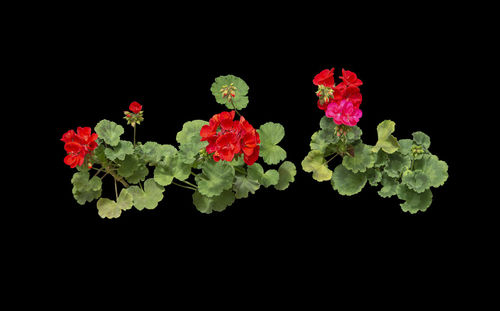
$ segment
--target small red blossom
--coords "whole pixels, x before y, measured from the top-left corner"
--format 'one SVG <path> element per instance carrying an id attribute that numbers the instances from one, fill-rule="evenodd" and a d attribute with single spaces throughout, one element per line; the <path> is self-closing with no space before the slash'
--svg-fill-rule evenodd
<path id="1" fill-rule="evenodd" d="M 206 141 L 209 143 L 206 149 L 207 153 L 212 155 L 214 160 L 217 162 L 221 160 L 228 161 L 232 161 L 236 155 L 243 154 L 244 161 L 247 165 L 251 165 L 258 159 L 260 139 L 259 135 L 250 123 L 242 116 L 239 121 L 234 121 L 235 111 L 225 112 L 215 115 L 209 120 L 209 124 L 202 127 L 200 131 L 201 141 Z"/>
<path id="2" fill-rule="evenodd" d="M 68 165 L 72 168 L 83 165 L 86 155 L 92 152 L 98 145 L 96 141 L 99 136 L 95 133 L 91 133 L 91 128 L 89 127 L 81 128 L 83 127 L 78 127 L 76 132 L 73 130 L 69 130 L 68 132 L 64 133 L 61 139 L 65 144 L 64 149 L 68 153 L 63 162 Z M 88 165 L 91 167 L 91 164 Z"/>
<path id="3" fill-rule="evenodd" d="M 321 85 L 332 88 L 334 85 L 334 75 L 333 77 L 334 71 L 334 67 L 330 70 L 326 69 L 322 71 L 314 77 L 313 82 L 313 84 L 318 86 Z"/>
<path id="4" fill-rule="evenodd" d="M 129 110 L 133 112 L 134 114 L 138 114 L 142 109 L 142 105 L 135 101 L 131 103 L 129 107 Z"/>
<path id="5" fill-rule="evenodd" d="M 357 78 L 357 75 L 353 72 L 342 69 L 342 76 L 340 76 L 340 80 L 341 78 L 345 84 L 346 83 L 349 86 L 353 86 L 358 87 L 362 85 L 363 84 L 361 80 Z"/>

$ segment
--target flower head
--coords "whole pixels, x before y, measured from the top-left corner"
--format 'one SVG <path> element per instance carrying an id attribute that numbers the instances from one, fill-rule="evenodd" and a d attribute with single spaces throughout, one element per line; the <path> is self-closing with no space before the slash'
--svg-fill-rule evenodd
<path id="1" fill-rule="evenodd" d="M 243 154 L 245 164 L 252 165 L 257 159 L 259 154 L 260 146 L 259 148 L 260 140 L 259 135 L 250 123 L 242 116 L 239 121 L 234 121 L 235 111 L 225 112 L 215 115 L 209 120 L 209 124 L 202 127 L 200 131 L 201 141 L 206 141 L 210 144 L 206 147 L 207 154 L 212 154 L 213 158 L 217 162 L 221 160 L 228 161 L 232 161 L 234 157 Z"/>
<path id="2" fill-rule="evenodd" d="M 362 111 L 357 107 L 349 100 L 343 100 L 339 103 L 335 102 L 330 103 L 325 111 L 325 115 L 330 118 L 333 118 L 334 122 L 339 125 L 344 124 L 350 126 L 355 126 L 359 121 L 362 115 Z"/>
<path id="3" fill-rule="evenodd" d="M 83 165 L 86 155 L 92 152 L 98 145 L 96 141 L 99 136 L 95 133 L 91 133 L 91 127 L 78 127 L 76 132 L 73 130 L 69 130 L 68 132 L 64 133 L 61 139 L 65 144 L 64 148 L 67 153 L 67 155 L 64 160 L 64 163 L 68 165 L 72 168 Z"/>
<path id="4" fill-rule="evenodd" d="M 141 105 L 137 102 L 135 101 L 131 103 L 129 107 L 129 110 L 133 112 L 134 114 L 138 114 L 142 109 L 142 105 Z"/>
<path id="5" fill-rule="evenodd" d="M 334 72 L 334 67 L 330 70 L 326 69 L 322 71 L 314 77 L 313 82 L 313 84 L 318 86 L 321 85 L 332 88 L 334 85 L 334 78 L 333 74 Z"/>

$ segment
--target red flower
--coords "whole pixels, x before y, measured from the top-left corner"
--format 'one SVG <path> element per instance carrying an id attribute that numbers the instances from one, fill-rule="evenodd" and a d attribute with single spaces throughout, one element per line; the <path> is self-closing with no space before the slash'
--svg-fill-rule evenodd
<path id="1" fill-rule="evenodd" d="M 206 141 L 209 143 L 206 149 L 207 153 L 212 154 L 213 158 L 217 162 L 221 160 L 228 161 L 232 161 L 234 157 L 243 153 L 245 163 L 251 165 L 257 160 L 259 153 L 259 149 L 260 139 L 259 135 L 250 123 L 241 116 L 239 121 L 234 121 L 235 111 L 225 112 L 214 115 L 210 120 L 208 125 L 204 125 L 200 131 L 201 141 Z"/>
<path id="2" fill-rule="evenodd" d="M 342 69 L 342 76 L 340 76 L 340 80 L 341 78 L 347 85 L 348 86 L 353 86 L 358 87 L 362 85 L 363 84 L 361 80 L 358 79 L 356 74 L 353 72 Z"/>
<path id="3" fill-rule="evenodd" d="M 331 70 L 326 69 L 322 71 L 314 77 L 313 82 L 313 84 L 318 86 L 321 85 L 332 88 L 334 85 L 334 79 L 333 75 L 334 69 L 333 67 Z"/>
<path id="4" fill-rule="evenodd" d="M 61 139 L 65 144 L 64 148 L 68 154 L 64 159 L 64 163 L 68 165 L 72 168 L 77 166 L 81 166 L 84 162 L 85 156 L 93 151 L 98 145 L 95 140 L 99 137 L 96 133 L 91 133 L 91 128 L 87 127 L 83 128 L 78 126 L 76 134 L 74 130 L 70 130 L 64 134 Z"/>
<path id="5" fill-rule="evenodd" d="M 137 102 L 135 101 L 131 103 L 129 107 L 129 110 L 136 114 L 138 114 L 142 109 L 142 105 L 141 105 Z"/>

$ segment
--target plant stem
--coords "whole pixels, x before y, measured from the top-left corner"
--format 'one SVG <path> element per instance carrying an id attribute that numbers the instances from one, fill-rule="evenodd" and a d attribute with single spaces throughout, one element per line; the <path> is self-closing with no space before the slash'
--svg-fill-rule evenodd
<path id="1" fill-rule="evenodd" d="M 195 185 L 185 180 L 183 181 L 181 182 L 183 182 L 190 186 L 191 186 L 197 189 L 197 185 Z"/>
<path id="2" fill-rule="evenodd" d="M 328 160 L 327 160 L 325 164 L 327 164 L 337 156 L 340 154 L 336 153 L 335 154 L 335 155 Z"/>
<path id="3" fill-rule="evenodd" d="M 230 101 L 236 113 L 241 117 L 241 115 L 237 109 L 236 108 L 232 100 L 232 98 Z"/>
<path id="4" fill-rule="evenodd" d="M 116 199 L 117 202 L 118 200 L 118 195 L 117 186 L 116 177 L 114 180 L 114 184 Z"/>
<path id="5" fill-rule="evenodd" d="M 106 167 L 106 173 L 108 173 L 112 175 L 115 179 L 115 180 L 121 182 L 124 187 L 128 188 L 129 186 L 129 185 L 122 177 L 117 175 L 113 170 L 112 168 Z"/>
<path id="6" fill-rule="evenodd" d="M 177 182 L 172 181 L 172 185 L 173 184 L 180 187 L 193 190 L 196 191 L 197 191 L 197 189 L 190 186 L 186 186 L 181 184 L 175 183 Z"/>
<path id="7" fill-rule="evenodd" d="M 134 124 L 133 128 L 134 128 L 133 143 L 134 149 L 136 145 L 136 124 Z"/>

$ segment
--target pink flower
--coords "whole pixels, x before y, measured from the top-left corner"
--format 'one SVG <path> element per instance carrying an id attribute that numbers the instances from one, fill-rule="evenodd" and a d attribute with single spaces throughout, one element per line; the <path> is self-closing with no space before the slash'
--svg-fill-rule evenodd
<path id="1" fill-rule="evenodd" d="M 349 100 L 343 100 L 339 102 L 333 102 L 329 104 L 325 112 L 325 115 L 330 118 L 333 118 L 334 122 L 339 125 L 344 124 L 350 126 L 355 126 L 361 117 L 363 112 L 357 107 Z"/>

